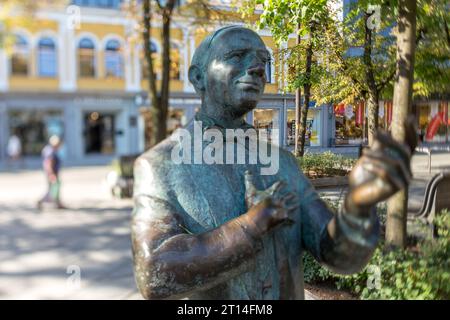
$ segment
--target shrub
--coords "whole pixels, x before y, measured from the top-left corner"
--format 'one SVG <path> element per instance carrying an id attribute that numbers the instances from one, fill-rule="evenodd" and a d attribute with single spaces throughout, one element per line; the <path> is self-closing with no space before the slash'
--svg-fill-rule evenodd
<path id="1" fill-rule="evenodd" d="M 315 154 L 310 153 L 306 153 L 302 158 L 298 158 L 299 164 L 303 171 L 306 176 L 313 178 L 317 177 L 330 176 L 343 176 L 347 174 L 355 164 L 356 160 L 357 159 L 347 158 L 341 155 L 335 154 L 328 151 L 327 152 Z"/>
<path id="2" fill-rule="evenodd" d="M 444 210 L 436 220 L 436 224 L 438 235 L 437 239 L 426 239 L 419 241 L 416 246 L 383 253 L 383 243 L 378 247 L 368 265 L 360 273 L 348 276 L 335 275 L 321 267 L 306 253 L 303 259 L 305 268 L 305 281 L 310 282 L 333 279 L 338 289 L 345 288 L 357 294 L 363 299 L 450 299 L 450 213 Z M 376 285 L 377 272 L 379 276 L 379 286 Z M 372 282 L 374 286 L 367 285 Z"/>
<path id="3" fill-rule="evenodd" d="M 327 269 L 321 266 L 309 253 L 305 252 L 303 256 L 304 279 L 308 283 L 312 283 L 325 281 L 334 277 L 334 275 Z"/>

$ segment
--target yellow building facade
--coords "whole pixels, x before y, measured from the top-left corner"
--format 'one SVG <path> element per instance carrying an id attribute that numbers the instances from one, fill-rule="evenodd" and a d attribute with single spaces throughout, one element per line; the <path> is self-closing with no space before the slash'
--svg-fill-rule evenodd
<path id="1" fill-rule="evenodd" d="M 14 41 L 11 49 L 0 49 L 0 159 L 6 158 L 7 138 L 16 133 L 21 139 L 24 156 L 38 156 L 48 137 L 53 134 L 62 135 L 65 141 L 64 154 L 67 161 L 77 163 L 109 161 L 114 156 L 143 152 L 145 148 L 146 114 L 149 105 L 146 92 L 148 84 L 144 74 L 142 45 L 137 39 L 135 26 L 137 22 L 119 9 L 121 0 L 74 0 L 71 5 L 45 9 L 35 13 L 31 22 L 20 18 L 10 31 Z M 188 80 L 188 69 L 195 49 L 208 33 L 221 26 L 202 28 L 195 26 L 186 18 L 174 17 L 171 31 L 171 68 L 169 130 L 186 124 L 200 107 L 200 100 Z M 257 109 L 246 119 L 259 127 L 281 129 L 280 144 L 286 144 L 290 140 L 287 123 L 294 107 L 294 96 L 281 93 L 284 86 L 281 79 L 287 68 L 275 53 L 277 48 L 269 32 L 261 30 L 260 35 L 274 57 L 266 69 L 268 81 L 263 98 Z M 157 58 L 161 51 L 161 23 L 154 19 L 151 39 L 151 46 Z M 160 79 L 160 64 L 156 58 L 157 79 Z"/>

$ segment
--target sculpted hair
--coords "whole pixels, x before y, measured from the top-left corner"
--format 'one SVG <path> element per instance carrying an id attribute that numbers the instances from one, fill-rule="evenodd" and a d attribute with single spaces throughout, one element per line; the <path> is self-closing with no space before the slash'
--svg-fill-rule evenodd
<path id="1" fill-rule="evenodd" d="M 244 29 L 244 27 L 236 25 L 231 25 L 220 28 L 214 32 L 208 35 L 201 43 L 197 49 L 196 49 L 192 59 L 191 64 L 199 67 L 203 73 L 206 69 L 209 59 L 211 50 L 210 49 L 213 41 L 219 34 L 229 30 L 237 28 Z"/>

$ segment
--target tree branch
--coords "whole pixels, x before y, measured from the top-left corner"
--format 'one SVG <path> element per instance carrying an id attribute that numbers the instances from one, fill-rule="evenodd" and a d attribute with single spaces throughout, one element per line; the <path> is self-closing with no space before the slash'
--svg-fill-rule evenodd
<path id="1" fill-rule="evenodd" d="M 156 2 L 159 9 L 162 10 L 164 9 L 162 5 L 161 4 L 160 0 L 155 0 L 155 2 Z"/>
<path id="2" fill-rule="evenodd" d="M 377 91 L 379 92 L 383 90 L 386 85 L 394 79 L 396 73 L 396 69 L 394 68 L 385 80 L 379 83 L 377 87 Z"/>

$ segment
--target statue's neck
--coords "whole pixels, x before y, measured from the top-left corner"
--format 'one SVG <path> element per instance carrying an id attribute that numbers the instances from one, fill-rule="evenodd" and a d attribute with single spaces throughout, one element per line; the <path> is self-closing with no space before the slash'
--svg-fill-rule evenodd
<path id="1" fill-rule="evenodd" d="M 236 116 L 225 111 L 228 109 L 224 106 L 210 106 L 212 105 L 207 106 L 202 104 L 202 108 L 200 112 L 201 113 L 212 119 L 215 123 L 224 128 L 228 128 L 232 129 L 236 128 L 240 128 L 245 121 L 243 116 Z"/>

